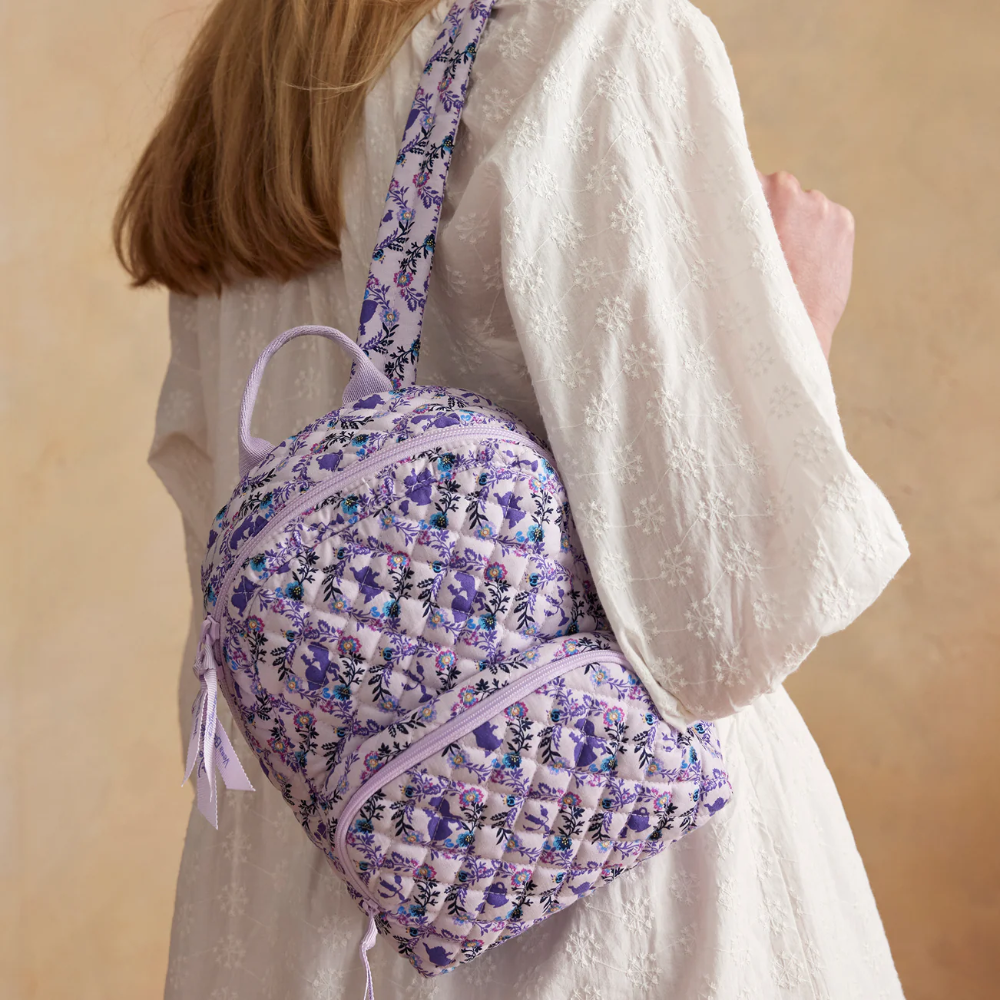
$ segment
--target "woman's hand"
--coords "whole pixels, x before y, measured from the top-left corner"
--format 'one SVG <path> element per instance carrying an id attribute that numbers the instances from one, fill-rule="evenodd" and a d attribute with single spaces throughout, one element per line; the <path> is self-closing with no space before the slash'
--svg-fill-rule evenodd
<path id="1" fill-rule="evenodd" d="M 851 286 L 855 225 L 851 212 L 816 190 L 803 191 L 799 182 L 792 174 L 782 171 L 769 175 L 758 172 L 776 229 L 792 276 L 814 326 L 824 354 L 828 359 L 834 331 L 845 310 Z"/>

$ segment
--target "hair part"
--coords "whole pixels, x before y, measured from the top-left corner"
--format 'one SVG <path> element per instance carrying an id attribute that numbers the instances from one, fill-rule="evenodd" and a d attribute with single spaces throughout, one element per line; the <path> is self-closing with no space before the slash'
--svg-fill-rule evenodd
<path id="1" fill-rule="evenodd" d="M 369 87 L 378 79 L 412 28 L 439 0 L 220 0 L 208 16 L 183 63 L 174 97 L 135 169 L 121 199 L 113 223 L 114 247 L 134 286 L 158 284 L 184 294 L 217 293 L 237 277 L 264 277 L 286 282 L 338 256 L 342 225 L 341 184 L 343 153 L 356 131 Z"/>

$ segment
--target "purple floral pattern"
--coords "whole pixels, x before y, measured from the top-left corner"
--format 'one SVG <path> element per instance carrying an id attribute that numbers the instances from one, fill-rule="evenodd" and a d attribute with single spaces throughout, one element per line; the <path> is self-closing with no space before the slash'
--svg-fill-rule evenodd
<path id="1" fill-rule="evenodd" d="M 477 39 L 492 5 L 474 2 L 453 7 L 413 106 L 367 285 L 360 343 L 380 358 L 395 387 L 325 415 L 282 443 L 243 479 L 213 525 L 202 578 L 206 616 L 219 624 L 220 686 L 266 776 L 282 792 L 306 832 L 403 955 L 424 975 L 437 975 L 512 937 L 645 860 L 707 821 L 725 805 L 732 793 L 713 727 L 701 722 L 681 733 L 663 721 L 614 642 L 579 543 L 565 491 L 545 447 L 512 415 L 471 392 L 413 384 L 426 288 L 447 168 Z M 420 742 L 485 700 L 562 659 L 565 670 L 506 702 L 492 718 L 470 724 L 442 749 L 421 758 Z"/>
<path id="2" fill-rule="evenodd" d="M 492 10 L 492 0 L 474 0 L 453 5 L 428 61 L 407 122 L 373 256 L 361 314 L 358 342 L 372 358 L 381 357 L 384 371 L 396 387 L 414 383 L 423 316 L 447 174 L 479 38 Z"/>
<path id="3" fill-rule="evenodd" d="M 625 662 L 584 662 L 481 725 L 398 781 L 376 790 L 350 825 L 347 857 L 336 855 L 334 841 L 346 800 L 410 745 L 485 697 L 554 658 L 616 650 L 569 515 L 568 499 L 545 451 L 513 419 L 494 410 L 491 424 L 474 396 L 464 400 L 427 388 L 396 393 L 357 430 L 352 409 L 332 413 L 278 447 L 265 466 L 252 471 L 217 520 L 218 529 L 205 566 L 206 610 L 222 623 L 223 689 L 262 768 L 292 806 L 308 835 L 338 869 L 360 872 L 380 910 L 379 924 L 420 972 L 433 976 L 511 937 L 642 861 L 710 818 L 729 799 L 729 783 L 712 727 L 700 724 L 681 734 L 663 722 Z M 408 444 L 413 457 L 380 468 L 379 451 Z M 322 460 L 340 453 L 335 491 Z M 301 510 L 297 498 L 317 491 L 323 498 Z M 329 431 L 344 424 L 352 433 L 346 443 Z"/>
<path id="4" fill-rule="evenodd" d="M 625 663 L 602 660 L 575 666 L 375 792 L 349 821 L 346 862 L 362 875 L 369 896 L 379 902 L 379 926 L 393 937 L 400 952 L 425 976 L 439 973 L 515 936 L 663 850 L 665 846 L 705 822 L 729 800 L 729 785 L 711 727 L 701 723 L 683 733 L 665 726 Z M 402 738 L 389 741 L 383 733 L 368 739 L 356 752 L 371 776 L 424 732 L 415 723 L 442 721 L 474 703 L 475 692 L 463 684 L 414 711 L 400 728 Z M 536 661 L 588 649 L 594 637 L 581 637 L 539 648 Z M 334 771 L 334 781 L 347 774 L 343 767 Z"/>

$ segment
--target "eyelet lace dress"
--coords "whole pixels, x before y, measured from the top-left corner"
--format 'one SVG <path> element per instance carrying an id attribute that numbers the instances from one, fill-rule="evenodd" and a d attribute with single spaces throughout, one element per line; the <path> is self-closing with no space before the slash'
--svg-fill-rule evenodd
<path id="1" fill-rule="evenodd" d="M 511 410 L 549 441 L 567 486 L 589 562 L 616 636 L 665 718 L 681 725 L 699 718 L 716 719 L 736 795 L 721 817 L 618 882 L 448 976 L 424 981 L 389 946 L 372 951 L 377 996 L 448 1000 L 865 1000 L 902 996 L 878 913 L 834 785 L 813 740 L 781 685 L 823 636 L 848 625 L 875 599 L 908 555 L 892 508 L 846 450 L 827 367 L 781 252 L 747 145 L 735 81 L 724 48 L 709 20 L 684 0 L 499 0 L 483 37 L 450 174 L 423 332 L 422 381 L 468 388 Z M 417 79 L 449 6 L 443 2 L 419 24 L 367 98 L 362 133 L 347 156 L 341 260 L 289 284 L 244 280 L 215 297 L 171 299 L 172 357 L 161 396 L 151 462 L 181 508 L 197 609 L 201 608 L 198 568 L 211 520 L 237 480 L 236 418 L 242 387 L 258 353 L 280 330 L 311 322 L 353 329 L 388 180 Z M 328 1000 L 362 995 L 365 977 L 355 955 L 365 920 L 273 788 L 261 780 L 256 795 L 223 794 L 218 833 L 196 816 L 188 831 L 179 878 L 166 991 L 167 1000 Z M 345 358 L 323 340 L 298 340 L 274 359 L 262 386 L 254 432 L 277 441 L 334 405 L 350 375 Z M 194 620 L 180 683 L 181 724 L 193 699 Z M 253 761 L 226 719 L 245 764 Z"/>

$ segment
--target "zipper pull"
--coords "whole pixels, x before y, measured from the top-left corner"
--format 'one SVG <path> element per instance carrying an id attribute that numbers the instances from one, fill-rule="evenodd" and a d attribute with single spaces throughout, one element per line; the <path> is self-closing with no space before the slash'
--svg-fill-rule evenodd
<path id="1" fill-rule="evenodd" d="M 202 625 L 194 671 L 200 682 L 200 688 L 192 709 L 192 724 L 187 757 L 187 768 L 182 786 L 195 770 L 197 775 L 197 801 L 199 810 L 214 827 L 218 828 L 218 799 L 215 769 L 219 770 L 226 787 L 232 790 L 254 791 L 228 736 L 217 716 L 218 698 L 217 664 L 214 655 L 214 646 L 219 636 L 219 623 L 211 616 L 206 616 Z"/>
<path id="2" fill-rule="evenodd" d="M 362 905 L 369 917 L 369 921 L 366 933 L 360 945 L 359 954 L 364 964 L 366 975 L 366 987 L 363 1000 L 375 1000 L 374 989 L 371 970 L 367 953 L 375 944 L 377 937 L 377 927 L 375 917 L 379 910 L 374 904 L 366 900 Z"/>

